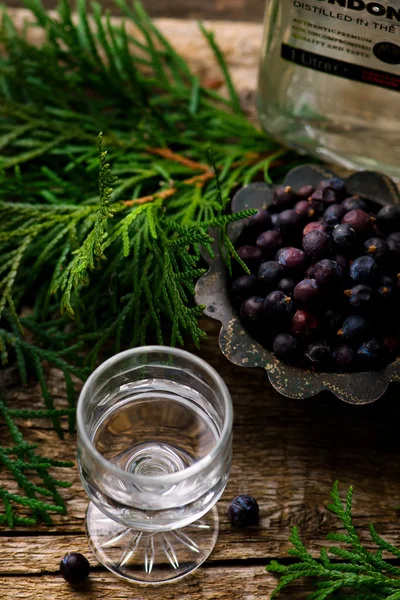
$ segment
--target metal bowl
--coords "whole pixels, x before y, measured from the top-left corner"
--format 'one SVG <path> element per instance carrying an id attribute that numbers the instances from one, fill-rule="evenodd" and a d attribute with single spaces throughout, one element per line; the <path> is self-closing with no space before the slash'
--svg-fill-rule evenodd
<path id="1" fill-rule="evenodd" d="M 222 323 L 219 338 L 219 344 L 223 355 L 234 364 L 244 367 L 260 367 L 266 370 L 271 383 L 276 390 L 286 397 L 303 399 L 313 396 L 324 390 L 329 390 L 343 401 L 353 404 L 363 404 L 370 403 L 381 398 L 391 381 L 400 381 L 400 357 L 380 371 L 348 373 L 313 372 L 303 368 L 285 364 L 258 343 L 245 328 L 229 299 L 228 288 L 228 276 L 216 243 L 214 259 L 208 259 L 210 269 L 198 282 L 196 288 L 196 303 L 206 305 L 204 314 Z M 364 171 L 352 175 L 345 180 L 350 195 L 358 194 L 374 201 L 381 205 L 400 203 L 400 194 L 396 185 L 391 179 L 373 172 Z M 232 202 L 232 212 L 238 212 L 246 209 L 266 207 L 271 203 L 274 187 L 264 183 L 253 183 L 237 191 Z M 305 184 L 316 185 L 322 180 L 336 175 L 325 167 L 308 165 L 295 168 L 289 172 L 284 181 L 284 185 L 290 185 L 295 191 Z M 235 242 L 244 226 L 243 221 L 231 224 L 229 233 L 231 240 Z"/>

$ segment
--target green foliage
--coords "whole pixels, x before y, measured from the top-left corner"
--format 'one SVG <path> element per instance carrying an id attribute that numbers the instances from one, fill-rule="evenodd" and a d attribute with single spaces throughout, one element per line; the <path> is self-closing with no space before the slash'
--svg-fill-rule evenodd
<path id="1" fill-rule="evenodd" d="M 326 539 L 346 544 L 348 548 L 334 546 L 321 550 L 319 559 L 313 558 L 301 541 L 297 527 L 293 528 L 290 540 L 293 547 L 287 551 L 291 555 L 301 560 L 288 566 L 272 560 L 266 571 L 279 574 L 279 582 L 271 598 L 281 590 L 295 581 L 304 577 L 312 578 L 316 590 L 307 596 L 308 600 L 324 600 L 331 597 L 347 600 L 400 600 L 400 569 L 381 557 L 386 551 L 396 558 L 400 558 L 400 549 L 388 543 L 379 536 L 370 524 L 370 535 L 377 548 L 375 552 L 368 551 L 363 547 L 352 519 L 352 505 L 353 487 L 349 488 L 344 507 L 341 501 L 338 488 L 338 482 L 335 482 L 331 494 L 332 502 L 328 507 L 339 519 L 346 533 L 333 533 L 328 535 Z M 342 562 L 333 561 L 329 558 L 329 553 Z"/>
<path id="2" fill-rule="evenodd" d="M 229 99 L 202 86 L 199 80 L 147 16 L 141 4 L 115 0 L 126 18 L 116 24 L 94 1 L 89 9 L 85 0 L 77 1 L 77 18 L 72 16 L 69 0 L 60 0 L 57 16 L 49 16 L 40 0 L 23 0 L 31 14 L 22 32 L 17 30 L 4 8 L 0 26 L 0 219 L 0 355 L 3 365 L 16 361 L 22 385 L 32 378 L 40 383 L 46 412 L 60 436 L 63 431 L 60 417 L 66 413 L 72 430 L 75 398 L 73 375 L 82 380 L 101 358 L 124 347 L 154 342 L 175 345 L 191 338 L 197 345 L 205 335 L 197 322 L 203 308 L 194 304 L 194 284 L 203 271 L 201 248 L 211 253 L 213 240 L 208 231 L 212 226 L 221 242 L 227 267 L 237 256 L 227 234 L 228 223 L 251 214 L 226 215 L 232 191 L 259 175 L 278 178 L 297 162 L 242 114 L 239 100 L 222 55 L 211 33 L 201 27 L 224 77 Z M 46 382 L 45 364 L 59 368 L 64 376 L 69 405 L 67 413 L 58 412 Z M 44 31 L 44 43 L 37 48 L 26 33 L 39 27 Z M 42 507 L 34 517 L 45 519 L 48 508 Z M 13 468 L 12 473 L 25 492 L 22 479 Z M 10 517 L 8 524 L 20 522 Z M 17 452 L 13 461 L 22 460 Z"/>

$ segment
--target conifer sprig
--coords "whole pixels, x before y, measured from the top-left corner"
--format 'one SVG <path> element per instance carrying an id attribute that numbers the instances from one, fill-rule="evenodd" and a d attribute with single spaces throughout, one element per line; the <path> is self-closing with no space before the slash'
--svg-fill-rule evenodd
<path id="1" fill-rule="evenodd" d="M 289 555 L 298 558 L 300 562 L 287 565 L 272 560 L 266 570 L 279 575 L 279 582 L 271 597 L 272 598 L 281 590 L 300 578 L 310 578 L 316 590 L 307 596 L 308 600 L 324 600 L 331 597 L 346 600 L 400 600 L 400 569 L 381 557 L 386 551 L 396 558 L 400 558 L 400 549 L 388 543 L 377 534 L 374 527 L 370 524 L 370 535 L 377 548 L 374 553 L 364 548 L 352 520 L 352 507 L 353 487 L 349 488 L 344 507 L 341 501 L 337 482 L 335 482 L 331 493 L 332 503 L 327 507 L 339 519 L 346 533 L 332 533 L 327 536 L 328 540 L 339 542 L 346 547 L 333 546 L 326 549 L 322 547 L 319 559 L 314 558 L 307 550 L 300 538 L 298 528 L 294 527 L 289 540 L 293 546 L 288 551 Z M 342 562 L 333 561 L 329 558 L 329 553 Z"/>

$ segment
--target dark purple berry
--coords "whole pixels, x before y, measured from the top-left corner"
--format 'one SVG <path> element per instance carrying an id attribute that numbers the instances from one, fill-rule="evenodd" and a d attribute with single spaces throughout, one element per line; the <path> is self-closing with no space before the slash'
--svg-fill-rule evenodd
<path id="1" fill-rule="evenodd" d="M 280 291 L 274 291 L 267 295 L 264 301 L 264 312 L 268 319 L 272 320 L 281 321 L 289 317 L 292 312 L 293 308 L 293 303 L 291 298 Z"/>
<path id="2" fill-rule="evenodd" d="M 260 233 L 268 229 L 272 226 L 271 217 L 270 213 L 266 210 L 260 208 L 255 214 L 250 217 L 247 222 L 247 226 L 251 228 L 255 233 Z"/>
<path id="3" fill-rule="evenodd" d="M 275 229 L 279 229 L 279 223 L 278 225 L 279 218 L 279 214 L 277 213 L 272 213 L 271 215 L 271 219 L 272 227 Z"/>
<path id="4" fill-rule="evenodd" d="M 360 210 L 367 211 L 367 207 L 366 204 L 360 197 L 355 195 L 356 196 L 352 196 L 345 199 L 342 205 L 347 213 L 353 210 Z"/>
<path id="5" fill-rule="evenodd" d="M 254 296 L 245 300 L 242 304 L 240 310 L 240 315 L 243 320 L 252 323 L 258 323 L 262 319 L 263 313 L 263 309 L 264 299 L 259 297 Z"/>
<path id="6" fill-rule="evenodd" d="M 317 189 L 327 190 L 331 190 L 336 193 L 337 197 L 344 198 L 346 194 L 346 188 L 345 183 L 341 178 L 333 177 L 335 178 L 326 179 L 319 182 Z"/>
<path id="7" fill-rule="evenodd" d="M 395 282 L 391 278 L 387 276 L 383 276 L 380 280 L 378 290 L 379 297 L 387 301 L 394 300 L 396 296 L 396 287 Z"/>
<path id="8" fill-rule="evenodd" d="M 232 296 L 236 299 L 241 301 L 253 295 L 257 288 L 257 280 L 255 276 L 250 274 L 245 274 L 240 276 L 233 282 L 231 290 Z"/>
<path id="9" fill-rule="evenodd" d="M 237 248 L 237 253 L 242 261 L 245 263 L 250 270 L 254 270 L 263 259 L 263 255 L 260 249 L 254 246 L 249 245 L 245 245 Z"/>
<path id="10" fill-rule="evenodd" d="M 278 262 L 284 270 L 296 270 L 300 268 L 304 264 L 305 260 L 305 255 L 303 251 L 297 248 L 293 247 L 287 247 L 279 254 Z"/>
<path id="11" fill-rule="evenodd" d="M 324 370 L 329 366 L 332 357 L 331 352 L 328 346 L 322 342 L 316 342 L 309 345 L 304 355 L 307 362 L 309 366 L 313 369 Z"/>
<path id="12" fill-rule="evenodd" d="M 311 185 L 306 185 L 308 184 L 301 186 L 299 190 L 297 191 L 297 195 L 299 198 L 308 200 L 308 198 L 312 195 L 315 190 L 315 188 Z"/>
<path id="13" fill-rule="evenodd" d="M 291 237 L 301 232 L 302 227 L 303 223 L 303 218 L 296 211 L 292 209 L 288 209 L 280 213 L 278 222 L 281 232 L 284 237 Z"/>
<path id="14" fill-rule="evenodd" d="M 328 334 L 336 334 L 342 322 L 342 315 L 337 311 L 333 309 L 329 309 L 324 312 L 322 323 L 322 329 Z"/>
<path id="15" fill-rule="evenodd" d="M 60 571 L 63 578 L 68 582 L 73 584 L 84 581 L 88 577 L 90 570 L 90 565 L 88 559 L 80 553 L 72 552 L 65 555 L 60 562 Z"/>
<path id="16" fill-rule="evenodd" d="M 255 498 L 247 495 L 241 495 L 236 497 L 229 503 L 227 511 L 228 518 L 232 525 L 242 528 L 245 528 L 252 525 L 257 525 L 259 520 L 259 507 Z"/>
<path id="17" fill-rule="evenodd" d="M 364 211 L 359 209 L 358 209 L 347 212 L 343 217 L 342 222 L 344 224 L 350 225 L 357 233 L 361 234 L 365 234 L 370 233 L 373 229 L 373 225 L 374 221 L 370 215 Z"/>
<path id="18" fill-rule="evenodd" d="M 361 284 L 355 286 L 350 289 L 345 290 L 344 293 L 348 298 L 351 306 L 362 309 L 370 308 L 374 298 L 373 290 L 368 286 Z"/>
<path id="19" fill-rule="evenodd" d="M 274 289 L 279 281 L 282 277 L 283 270 L 280 264 L 276 261 L 269 261 L 261 263 L 258 272 L 258 280 L 266 290 L 270 289 Z"/>
<path id="20" fill-rule="evenodd" d="M 372 257 L 368 256 L 361 256 L 363 257 L 356 258 L 351 265 L 350 270 L 350 275 L 353 280 L 357 283 L 366 283 L 364 284 L 373 283 L 376 279 L 379 272 L 377 265 L 375 261 Z"/>
<path id="21" fill-rule="evenodd" d="M 289 205 L 293 203 L 295 199 L 295 194 L 290 186 L 278 186 L 274 191 L 273 200 L 273 204 L 277 206 L 284 206 Z"/>
<path id="22" fill-rule="evenodd" d="M 318 221 L 319 222 L 315 221 L 307 224 L 303 231 L 303 237 L 307 236 L 307 235 L 313 231 L 321 231 L 325 232 L 326 228 L 325 226 L 322 222 Z"/>
<path id="23" fill-rule="evenodd" d="M 400 205 L 387 205 L 380 210 L 377 215 L 377 224 L 380 230 L 386 232 L 395 232 L 400 230 Z"/>
<path id="24" fill-rule="evenodd" d="M 333 241 L 337 247 L 342 253 L 346 254 L 354 249 L 357 241 L 357 235 L 355 230 L 350 225 L 346 224 L 341 224 L 334 228 L 332 233 L 332 237 Z"/>
<path id="25" fill-rule="evenodd" d="M 388 244 L 390 252 L 390 259 L 396 263 L 397 264 L 400 259 L 400 240 L 396 237 L 389 236 L 388 239 Z M 393 236 L 395 235 L 394 233 Z"/>
<path id="26" fill-rule="evenodd" d="M 284 361 L 289 361 L 296 355 L 298 346 L 296 338 L 292 335 L 287 333 L 281 333 L 276 336 L 273 342 L 273 351 L 276 356 Z"/>
<path id="27" fill-rule="evenodd" d="M 381 344 L 375 339 L 370 340 L 365 342 L 358 348 L 357 352 L 357 356 L 362 366 L 367 369 L 376 368 L 380 366 L 383 356 L 383 348 Z"/>
<path id="28" fill-rule="evenodd" d="M 326 257 L 329 253 L 330 249 L 330 236 L 325 232 L 316 230 L 309 233 L 303 239 L 303 249 L 307 256 L 316 261 Z"/>
<path id="29" fill-rule="evenodd" d="M 364 246 L 366 253 L 370 255 L 378 262 L 384 260 L 389 255 L 390 251 L 389 244 L 384 240 L 379 238 L 373 237 L 375 238 L 370 238 L 365 242 Z"/>
<path id="30" fill-rule="evenodd" d="M 309 204 L 308 204 L 307 200 L 302 200 L 298 202 L 297 202 L 294 208 L 297 214 L 301 215 L 303 217 L 307 217 L 308 215 Z"/>
<path id="31" fill-rule="evenodd" d="M 318 284 L 322 286 L 332 285 L 336 283 L 341 277 L 342 271 L 340 267 L 335 261 L 329 259 L 325 259 L 316 263 L 314 271 L 314 276 Z"/>
<path id="32" fill-rule="evenodd" d="M 314 334 L 318 326 L 318 322 L 317 318 L 313 315 L 303 310 L 297 310 L 292 319 L 290 331 L 295 335 L 304 338 L 310 337 L 313 333 Z"/>
<path id="33" fill-rule="evenodd" d="M 339 204 L 331 204 L 325 211 L 323 215 L 323 220 L 327 227 L 332 228 L 340 224 L 346 212 L 343 206 Z"/>
<path id="34" fill-rule="evenodd" d="M 315 302 L 319 297 L 320 293 L 320 289 L 318 283 L 313 279 L 304 279 L 295 286 L 293 295 L 296 302 L 304 304 L 311 304 Z"/>
<path id="35" fill-rule="evenodd" d="M 279 231 L 275 230 L 264 231 L 257 239 L 256 242 L 257 247 L 262 251 L 265 256 L 274 256 L 276 252 L 283 244 L 282 236 Z"/>
<path id="36" fill-rule="evenodd" d="M 333 349 L 333 360 L 337 368 L 341 371 L 350 371 L 354 369 L 356 355 L 353 349 L 349 345 L 342 344 Z"/>
<path id="37" fill-rule="evenodd" d="M 334 258 L 334 261 L 339 265 L 343 272 L 347 270 L 349 266 L 349 260 L 344 256 L 340 254 L 336 254 Z"/>
<path id="38" fill-rule="evenodd" d="M 338 335 L 342 337 L 346 340 L 351 343 L 356 343 L 363 340 L 368 334 L 369 330 L 369 325 L 366 319 L 360 315 L 353 315 L 346 318 L 341 329 L 338 331 Z"/>
<path id="39" fill-rule="evenodd" d="M 279 282 L 277 286 L 277 289 L 281 291 L 287 296 L 291 295 L 293 292 L 295 285 L 295 281 L 291 278 L 282 278 Z"/>

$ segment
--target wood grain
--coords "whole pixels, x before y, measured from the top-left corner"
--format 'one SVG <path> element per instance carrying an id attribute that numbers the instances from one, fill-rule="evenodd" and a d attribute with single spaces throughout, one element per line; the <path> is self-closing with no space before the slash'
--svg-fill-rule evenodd
<path id="1" fill-rule="evenodd" d="M 0 597 L 15 600 L 155 600 L 217 600 L 232 600 L 237 597 L 243 600 L 268 599 L 276 584 L 273 576 L 266 573 L 263 566 L 249 567 L 228 567 L 208 568 L 203 566 L 192 575 L 174 584 L 170 584 L 159 587 L 139 587 L 118 579 L 107 572 L 94 572 L 84 583 L 74 587 L 68 584 L 58 575 L 44 575 L 40 577 L 8 578 L 0 578 Z M 303 600 L 309 587 L 298 585 L 279 596 L 280 600 L 293 600 L 294 592 L 296 600 Z"/>
<path id="2" fill-rule="evenodd" d="M 53 469 L 55 474 L 72 482 L 72 488 L 61 491 L 68 505 L 68 516 L 54 516 L 54 526 L 1 531 L 0 574 L 0 593 L 2 598 L 23 600 L 101 598 L 113 600 L 169 598 L 249 600 L 269 597 L 275 580 L 264 572 L 263 567 L 270 558 L 285 556 L 290 528 L 297 524 L 312 553 L 317 551 L 329 531 L 337 529 L 338 524 L 325 508 L 333 481 L 339 478 L 343 492 L 350 483 L 355 486 L 354 509 L 356 525 L 368 545 L 367 524 L 374 521 L 379 533 L 395 544 L 400 544 L 399 517 L 397 507 L 400 503 L 400 446 L 398 440 L 400 409 L 398 398 L 399 387 L 392 387 L 385 397 L 373 405 L 359 407 L 347 405 L 328 394 L 304 401 L 285 399 L 273 391 L 262 371 L 242 369 L 233 365 L 221 356 L 217 343 L 218 327 L 216 323 L 203 320 L 210 336 L 198 353 L 218 370 L 229 386 L 235 406 L 234 455 L 231 477 L 226 491 L 218 505 L 221 522 L 221 530 L 217 545 L 209 561 L 193 576 L 173 586 L 143 590 L 118 580 L 97 565 L 87 586 L 74 591 L 56 575 L 60 558 L 69 550 L 82 551 L 96 564 L 88 549 L 84 533 L 84 514 L 87 503 L 76 470 Z M 253 106 L 261 31 L 261 25 L 211 22 L 207 25 L 213 29 L 225 54 L 235 82 L 248 108 Z M 222 79 L 194 23 L 164 20 L 157 23 L 205 82 L 219 88 Z M 40 453 L 66 460 L 75 458 L 75 437 L 68 434 L 61 442 L 52 430 L 50 421 L 35 420 L 21 422 L 21 430 L 30 442 L 40 442 Z M 224 515 L 228 500 L 239 493 L 251 493 L 258 499 L 261 511 L 261 526 L 245 531 L 232 529 Z M 38 386 L 11 389 L 9 401 L 13 406 L 22 408 L 42 405 Z M 67 404 L 59 373 L 52 371 L 49 376 L 58 407 Z M 305 588 L 299 587 L 280 598 L 304 598 Z M 13 380 L 11 371 L 1 383 L 9 388 Z M 0 481 L 9 484 L 7 472 L 0 472 Z M 13 13 L 20 23 L 26 13 Z M 5 437 L 5 429 L 0 425 L 0 436 Z M 40 44 L 41 34 L 36 31 L 36 41 Z"/>
<path id="3" fill-rule="evenodd" d="M 155 18 L 163 17 L 185 19 L 207 19 L 230 20 L 262 22 L 266 0 L 181 0 L 178 2 L 175 0 L 142 0 L 144 6 L 151 16 Z M 100 2 L 103 7 L 111 10 L 112 14 L 119 14 L 119 11 L 114 0 L 101 0 Z M 22 0 L 6 0 L 5 4 L 10 7 L 22 7 Z M 43 4 L 48 8 L 55 8 L 57 4 L 57 0 L 43 0 Z"/>

